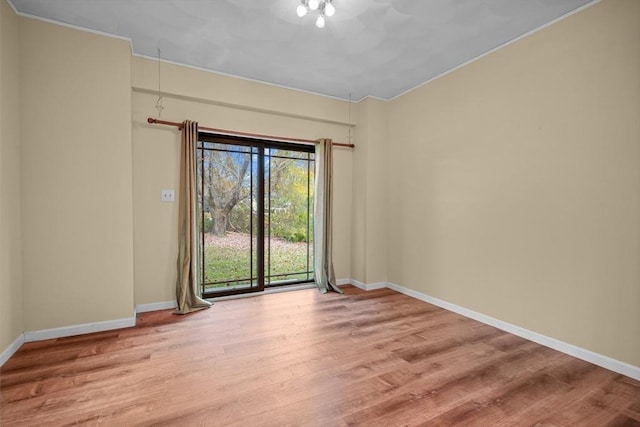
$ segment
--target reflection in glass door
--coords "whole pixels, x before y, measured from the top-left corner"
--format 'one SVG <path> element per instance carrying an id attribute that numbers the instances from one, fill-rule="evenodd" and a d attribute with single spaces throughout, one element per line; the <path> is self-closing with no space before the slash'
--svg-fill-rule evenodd
<path id="1" fill-rule="evenodd" d="M 263 290 L 265 286 L 274 286 L 313 281 L 313 257 L 312 246 L 313 230 L 312 205 L 313 201 L 314 159 L 313 146 L 295 145 L 225 136 L 201 134 L 197 151 L 199 212 L 202 250 L 201 259 L 201 278 L 203 294 L 207 297 Z"/>

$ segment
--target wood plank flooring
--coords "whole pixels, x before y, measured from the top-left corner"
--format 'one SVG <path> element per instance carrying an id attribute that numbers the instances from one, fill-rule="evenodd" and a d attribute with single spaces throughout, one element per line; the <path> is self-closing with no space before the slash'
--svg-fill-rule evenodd
<path id="1" fill-rule="evenodd" d="M 387 289 L 366 292 L 347 286 L 344 295 L 320 294 L 314 289 L 215 302 L 211 309 L 180 317 L 167 311 L 140 314 L 135 328 L 25 344 L 0 370 L 0 425 L 5 426 L 58 426 L 75 424 L 121 426 L 453 426 L 640 426 L 640 386 L 639 382 Z"/>

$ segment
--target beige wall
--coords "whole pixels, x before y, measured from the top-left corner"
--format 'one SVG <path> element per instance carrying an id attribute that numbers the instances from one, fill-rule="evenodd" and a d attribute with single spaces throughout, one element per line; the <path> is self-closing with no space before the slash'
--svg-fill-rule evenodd
<path id="1" fill-rule="evenodd" d="M 394 100 L 390 107 L 390 161 L 389 270 L 389 281 L 636 366 L 640 366 L 640 2 L 633 0 L 606 0 Z"/>
<path id="2" fill-rule="evenodd" d="M 19 102 L 18 33 L 18 18 L 5 0 L 0 0 L 0 205 L 0 352 L 4 351 L 23 331 L 22 294 L 21 255 L 20 184 L 20 143 L 18 107 Z"/>
<path id="3" fill-rule="evenodd" d="M 131 54 L 128 42 L 21 17 L 19 30 L 20 64 L 20 93 L 23 273 L 25 330 L 30 331 L 132 317 L 133 312 L 133 255 L 131 109 Z"/>
<path id="4" fill-rule="evenodd" d="M 384 101 L 368 98 L 356 104 L 358 126 L 355 135 L 355 144 L 353 165 L 354 175 L 353 183 L 352 240 L 352 278 L 366 284 L 385 282 L 387 275 L 387 197 L 387 151 L 388 133 L 387 129 L 388 103 Z"/>
<path id="5" fill-rule="evenodd" d="M 196 120 L 203 126 L 255 133 L 314 139 L 326 137 L 345 142 L 348 131 L 348 104 L 342 101 L 215 74 L 162 62 L 161 82 L 165 108 L 160 118 L 171 121 Z M 133 59 L 133 133 L 135 280 L 135 303 L 143 304 L 175 300 L 175 265 L 177 254 L 177 204 L 160 202 L 160 192 L 162 188 L 178 189 L 178 179 L 180 134 L 177 128 L 158 125 L 149 125 L 145 120 L 151 116 L 156 118 L 157 62 L 137 57 Z M 335 262 L 337 278 L 349 278 L 351 273 L 351 240 L 352 150 L 337 147 L 335 154 Z"/>

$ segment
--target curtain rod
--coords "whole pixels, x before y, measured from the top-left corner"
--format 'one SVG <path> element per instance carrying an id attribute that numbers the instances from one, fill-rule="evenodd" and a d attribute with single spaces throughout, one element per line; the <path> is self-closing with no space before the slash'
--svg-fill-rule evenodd
<path id="1" fill-rule="evenodd" d="M 274 136 L 259 134 L 249 133 L 213 128 L 209 127 L 199 126 L 199 130 L 203 130 L 228 135 L 251 137 L 281 141 L 311 144 L 315 145 L 318 141 L 303 139 Z M 156 119 L 149 117 L 146 121 L 151 124 L 160 124 L 174 126 L 181 130 L 182 128 L 182 123 Z M 332 146 L 337 146 L 355 148 L 355 144 L 332 142 Z"/>

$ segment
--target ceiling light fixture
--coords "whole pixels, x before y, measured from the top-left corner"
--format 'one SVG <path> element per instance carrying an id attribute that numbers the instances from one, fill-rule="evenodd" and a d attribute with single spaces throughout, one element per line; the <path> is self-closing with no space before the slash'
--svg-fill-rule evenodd
<path id="1" fill-rule="evenodd" d="M 316 27 L 320 28 L 324 28 L 325 22 L 326 17 L 332 17 L 335 13 L 335 8 L 332 3 L 332 0 L 300 0 L 300 3 L 297 7 L 296 11 L 297 15 L 301 18 L 307 15 L 312 11 L 318 11 L 319 13 L 315 23 Z"/>

